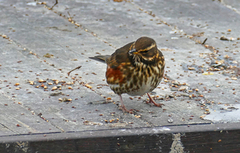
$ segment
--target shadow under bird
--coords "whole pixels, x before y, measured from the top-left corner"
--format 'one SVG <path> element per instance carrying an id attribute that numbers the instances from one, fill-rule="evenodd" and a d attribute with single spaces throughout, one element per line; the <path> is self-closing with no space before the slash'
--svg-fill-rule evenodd
<path id="1" fill-rule="evenodd" d="M 126 93 L 132 96 L 140 95 L 141 96 L 146 93 L 148 94 L 149 100 L 147 103 L 152 103 L 156 106 L 160 107 L 165 104 L 156 103 L 153 99 L 148 93 L 152 91 L 158 86 L 162 79 L 164 72 L 165 62 L 164 57 L 161 51 L 157 47 L 157 45 L 154 39 L 147 37 L 141 37 L 135 41 L 128 44 L 118 49 L 111 55 L 102 55 L 91 57 L 89 58 L 104 62 L 107 64 L 106 77 L 107 82 L 110 87 L 114 92 L 120 96 L 121 107 L 124 112 L 132 113 L 132 110 L 128 110 L 125 106 L 123 102 L 121 94 Z"/>

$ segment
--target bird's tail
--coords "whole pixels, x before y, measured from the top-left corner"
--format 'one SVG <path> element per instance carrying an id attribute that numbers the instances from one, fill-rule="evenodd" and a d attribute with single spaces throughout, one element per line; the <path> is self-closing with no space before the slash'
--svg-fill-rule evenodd
<path id="1" fill-rule="evenodd" d="M 90 57 L 88 58 L 92 59 L 102 62 L 106 63 L 107 58 L 111 57 L 109 56 L 111 55 L 97 55 L 99 56 Z"/>

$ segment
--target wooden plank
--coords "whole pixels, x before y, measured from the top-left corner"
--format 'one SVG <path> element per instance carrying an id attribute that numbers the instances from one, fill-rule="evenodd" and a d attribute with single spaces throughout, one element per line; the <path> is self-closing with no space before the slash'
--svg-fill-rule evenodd
<path id="1" fill-rule="evenodd" d="M 24 149 L 28 152 L 32 152 L 36 151 L 41 152 L 51 152 L 55 150 L 58 152 L 62 152 L 66 151 L 71 152 L 90 152 L 94 151 L 105 152 L 113 152 L 140 151 L 142 150 L 150 152 L 168 152 L 172 151 L 197 152 L 229 152 L 227 151 L 238 152 L 240 143 L 239 139 L 239 123 L 233 123 L 231 124 L 215 124 L 195 125 L 185 126 L 187 125 L 147 128 L 127 129 L 117 130 L 117 129 L 97 131 L 74 132 L 64 133 L 55 133 L 43 135 L 23 135 L 8 137 L 6 139 L 5 146 L 1 145 L 0 150 L 12 150 L 20 146 L 22 147 L 17 150 L 20 151 Z M 23 140 L 16 143 L 10 143 L 11 141 L 15 142 L 17 140 Z M 26 140 L 30 140 L 26 137 L 31 137 L 30 141 L 23 141 Z"/>

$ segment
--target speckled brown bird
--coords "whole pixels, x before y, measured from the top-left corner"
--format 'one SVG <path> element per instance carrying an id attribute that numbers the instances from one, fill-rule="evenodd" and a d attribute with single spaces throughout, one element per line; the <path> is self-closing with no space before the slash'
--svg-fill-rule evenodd
<path id="1" fill-rule="evenodd" d="M 106 62 L 107 66 L 106 75 L 107 82 L 113 91 L 120 96 L 120 99 L 122 110 L 126 112 L 132 112 L 124 106 L 121 94 L 126 93 L 133 96 L 138 95 L 142 96 L 143 94 L 147 93 L 149 100 L 147 103 L 152 103 L 156 106 L 160 107 L 164 104 L 157 104 L 148 93 L 152 91 L 157 87 L 161 80 L 163 76 L 164 72 L 165 62 L 164 57 L 162 53 L 157 47 L 156 41 L 151 38 L 147 37 L 142 37 L 133 42 L 132 42 L 118 49 L 111 55 L 107 55 L 103 56 L 101 55 L 89 58 L 93 59 L 98 60 Z"/>

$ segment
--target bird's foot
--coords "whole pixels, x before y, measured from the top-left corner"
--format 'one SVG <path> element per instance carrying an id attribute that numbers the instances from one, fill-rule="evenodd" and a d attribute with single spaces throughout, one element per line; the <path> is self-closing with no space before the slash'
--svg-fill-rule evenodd
<path id="1" fill-rule="evenodd" d="M 147 94 L 149 98 L 149 99 L 150 100 L 145 103 L 151 103 L 158 107 L 161 107 L 165 104 L 157 103 L 153 100 L 153 99 L 149 94 L 148 92 Z"/>
<path id="2" fill-rule="evenodd" d="M 124 106 L 120 106 L 120 109 L 125 113 L 133 114 L 134 113 L 134 109 L 129 109 L 129 110 L 123 105 Z"/>
<path id="3" fill-rule="evenodd" d="M 132 109 L 128 110 L 125 106 L 123 102 L 121 94 L 120 96 L 119 94 L 120 98 L 121 105 L 120 108 L 121 108 L 123 112 L 127 112 L 128 113 L 133 114 L 133 110 Z"/>
<path id="4" fill-rule="evenodd" d="M 140 111 L 138 110 L 132 109 L 128 110 L 123 103 L 122 96 L 120 95 L 119 94 L 120 98 L 121 106 L 120 107 L 124 113 L 134 114 L 135 113 Z"/>

